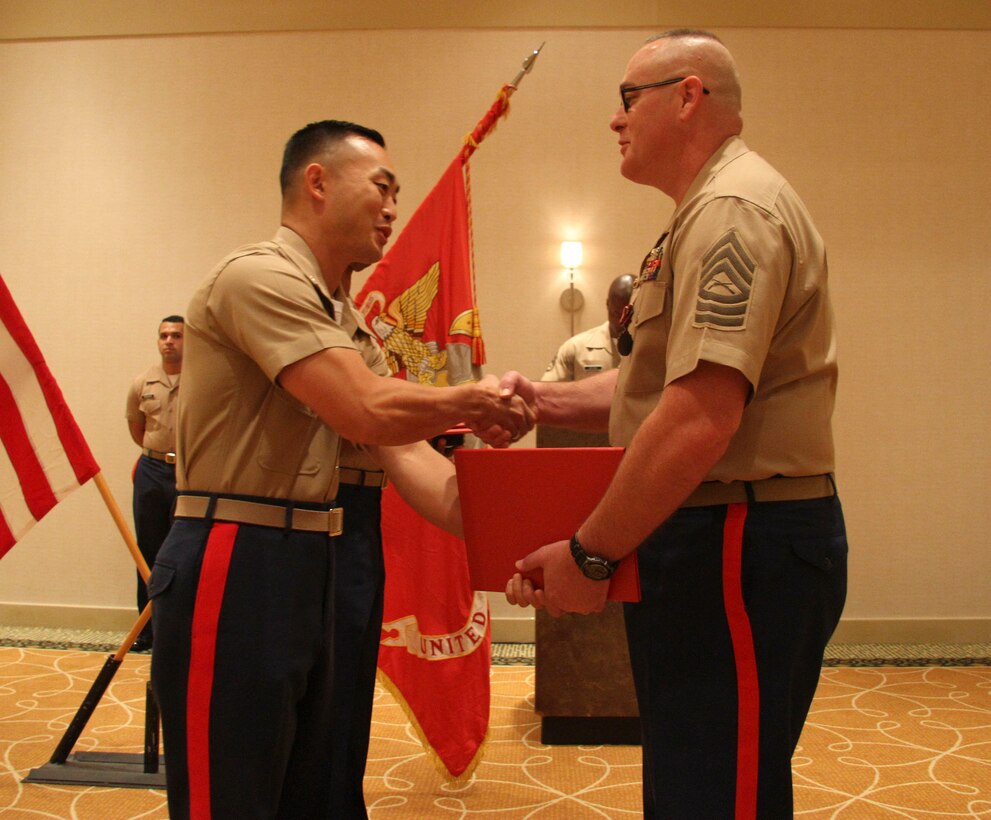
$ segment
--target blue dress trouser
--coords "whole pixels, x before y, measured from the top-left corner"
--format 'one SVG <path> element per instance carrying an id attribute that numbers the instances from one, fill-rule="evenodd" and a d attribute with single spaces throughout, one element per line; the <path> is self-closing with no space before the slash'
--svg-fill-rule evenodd
<path id="1" fill-rule="evenodd" d="M 368 752 L 384 603 L 385 570 L 381 539 L 381 488 L 340 484 L 337 501 L 345 511 L 344 533 L 337 539 L 335 622 L 335 670 L 330 778 L 337 808 L 335 816 L 344 820 L 367 818 L 363 792 L 363 781 Z"/>
<path id="2" fill-rule="evenodd" d="M 158 552 L 171 527 L 176 498 L 175 465 L 141 455 L 135 467 L 132 506 L 138 547 L 149 568 L 153 566 Z M 137 606 L 139 614 L 143 610 L 148 600 L 146 584 L 138 572 L 137 585 Z M 146 631 L 151 629 L 150 624 Z"/>
<path id="3" fill-rule="evenodd" d="M 847 541 L 840 502 L 837 498 L 681 508 L 638 548 L 642 601 L 625 606 L 626 628 L 643 732 L 644 817 L 681 820 L 749 818 L 788 820 L 793 816 L 791 760 L 818 683 L 824 649 L 838 622 L 846 595 Z"/>
<path id="4" fill-rule="evenodd" d="M 158 556 L 148 589 L 153 601 L 155 637 L 151 677 L 162 718 L 170 817 L 227 820 L 333 818 L 338 816 L 331 778 L 332 712 L 334 669 L 334 572 L 336 539 L 325 534 L 178 517 Z"/>

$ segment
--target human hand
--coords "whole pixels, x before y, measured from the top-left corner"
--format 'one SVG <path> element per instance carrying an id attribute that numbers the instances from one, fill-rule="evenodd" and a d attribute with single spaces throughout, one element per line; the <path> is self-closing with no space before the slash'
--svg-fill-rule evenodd
<path id="1" fill-rule="evenodd" d="M 531 406 L 536 407 L 536 390 L 532 381 L 516 371 L 508 371 L 503 375 L 499 381 L 500 395 L 505 398 L 516 395 L 519 396 Z"/>
<path id="2" fill-rule="evenodd" d="M 568 540 L 564 540 L 543 546 L 516 562 L 517 573 L 507 582 L 506 597 L 510 604 L 547 610 L 552 616 L 557 617 L 563 612 L 586 613 L 601 611 L 605 606 L 609 585 L 609 581 L 597 581 L 584 577 L 572 558 Z"/>
<path id="3" fill-rule="evenodd" d="M 536 409 L 534 403 L 512 393 L 502 394 L 500 382 L 490 374 L 474 385 L 481 397 L 481 401 L 469 423 L 472 431 L 487 444 L 494 447 L 506 447 L 511 443 L 516 441 L 532 429 L 536 421 Z"/>
<path id="4" fill-rule="evenodd" d="M 548 606 L 546 602 L 543 589 L 540 585 L 539 573 L 533 576 L 525 576 L 517 571 L 507 583 L 505 594 L 508 603 L 524 608 L 532 606 L 536 609 L 544 609 L 554 617 L 559 617 L 563 612 L 552 606 Z"/>

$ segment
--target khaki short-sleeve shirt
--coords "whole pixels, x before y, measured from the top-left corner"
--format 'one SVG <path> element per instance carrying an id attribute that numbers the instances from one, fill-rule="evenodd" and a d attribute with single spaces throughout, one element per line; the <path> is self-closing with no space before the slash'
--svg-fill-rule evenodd
<path id="1" fill-rule="evenodd" d="M 577 381 L 617 367 L 620 362 L 620 357 L 610 333 L 608 321 L 602 325 L 575 335 L 564 342 L 542 376 L 540 381 Z"/>
<path id="2" fill-rule="evenodd" d="M 141 446 L 163 453 L 174 452 L 176 447 L 175 420 L 179 388 L 180 373 L 169 377 L 160 364 L 156 364 L 134 380 L 128 392 L 125 417 L 130 422 L 144 418 L 144 433 Z"/>
<path id="3" fill-rule="evenodd" d="M 646 259 L 633 289 L 632 354 L 621 366 L 610 418 L 611 442 L 626 447 L 669 383 L 689 373 L 703 360 L 735 368 L 748 379 L 753 391 L 740 426 L 723 457 L 710 472 L 708 480 L 755 480 L 776 475 L 801 476 L 833 471 L 834 457 L 831 423 L 837 373 L 833 319 L 827 291 L 827 269 L 824 245 L 805 207 L 784 178 L 735 136 L 726 142 L 707 163 L 673 215 L 670 226 Z"/>
<path id="4" fill-rule="evenodd" d="M 293 231 L 282 226 L 273 240 L 242 248 L 224 259 L 194 294 L 186 315 L 182 397 L 178 417 L 178 488 L 182 490 L 248 495 L 313 502 L 331 501 L 336 495 L 337 434 L 276 383 L 283 368 L 322 350 L 337 347 L 355 348 L 339 317 L 332 318 L 316 291 L 329 298 L 318 264 L 304 241 Z"/>
<path id="5" fill-rule="evenodd" d="M 368 367 L 379 376 L 391 377 L 391 371 L 381 347 L 364 320 L 351 301 L 339 293 L 339 298 L 344 298 L 347 306 L 342 323 L 346 331 L 350 333 L 353 342 Z M 368 471 L 381 471 L 381 466 L 361 447 L 346 439 L 342 439 L 339 460 L 339 464 L 343 467 Z"/>

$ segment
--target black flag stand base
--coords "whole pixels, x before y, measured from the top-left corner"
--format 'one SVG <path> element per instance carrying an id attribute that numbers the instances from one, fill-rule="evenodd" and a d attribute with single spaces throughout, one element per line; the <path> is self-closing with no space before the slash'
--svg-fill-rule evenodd
<path id="1" fill-rule="evenodd" d="M 145 609 L 115 655 L 109 656 L 74 717 L 48 763 L 29 772 L 23 782 L 49 784 L 105 786 L 136 788 L 165 788 L 165 765 L 159 763 L 159 714 L 150 683 L 146 684 L 146 708 L 144 754 L 100 752 L 84 752 L 70 753 L 130 648 L 150 617 L 150 603 Z"/>

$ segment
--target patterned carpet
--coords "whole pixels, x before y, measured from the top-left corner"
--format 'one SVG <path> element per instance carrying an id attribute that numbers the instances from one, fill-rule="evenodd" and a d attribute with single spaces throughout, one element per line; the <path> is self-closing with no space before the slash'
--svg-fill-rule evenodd
<path id="1" fill-rule="evenodd" d="M 827 647 L 823 667 L 844 666 L 865 667 L 886 666 L 991 666 L 991 644 L 840 644 Z M 111 631 L 56 629 L 31 627 L 0 627 L 0 646 L 58 649 L 74 649 L 115 653 L 124 637 L 123 633 Z M 493 643 L 492 648 L 492 666 L 533 665 L 535 658 L 535 646 L 531 643 Z"/>
<path id="2" fill-rule="evenodd" d="M 824 667 L 815 703 L 793 763 L 797 817 L 807 820 L 991 818 L 991 665 L 977 662 L 988 655 L 987 647 L 862 647 L 855 653 L 843 646 L 846 664 Z M 382 687 L 378 690 L 365 790 L 371 820 L 446 818 L 506 820 L 574 820 L 640 817 L 640 749 L 628 746 L 548 746 L 540 743 L 540 721 L 533 708 L 532 645 L 500 644 L 493 647 L 491 728 L 482 762 L 469 782 L 454 785 L 443 780 L 421 747 L 399 704 Z M 23 782 L 28 773 L 47 762 L 105 659 L 104 652 L 117 649 L 118 635 L 46 635 L 42 638 L 2 631 L 0 647 L 0 818 L 79 818 L 83 820 L 166 819 L 164 791 L 148 788 L 103 788 Z M 75 753 L 98 750 L 116 755 L 142 752 L 148 655 L 128 655 L 75 748 Z M 61 645 L 58 649 L 19 644 L 34 640 Z M 861 665 L 868 658 L 881 663 Z"/>

